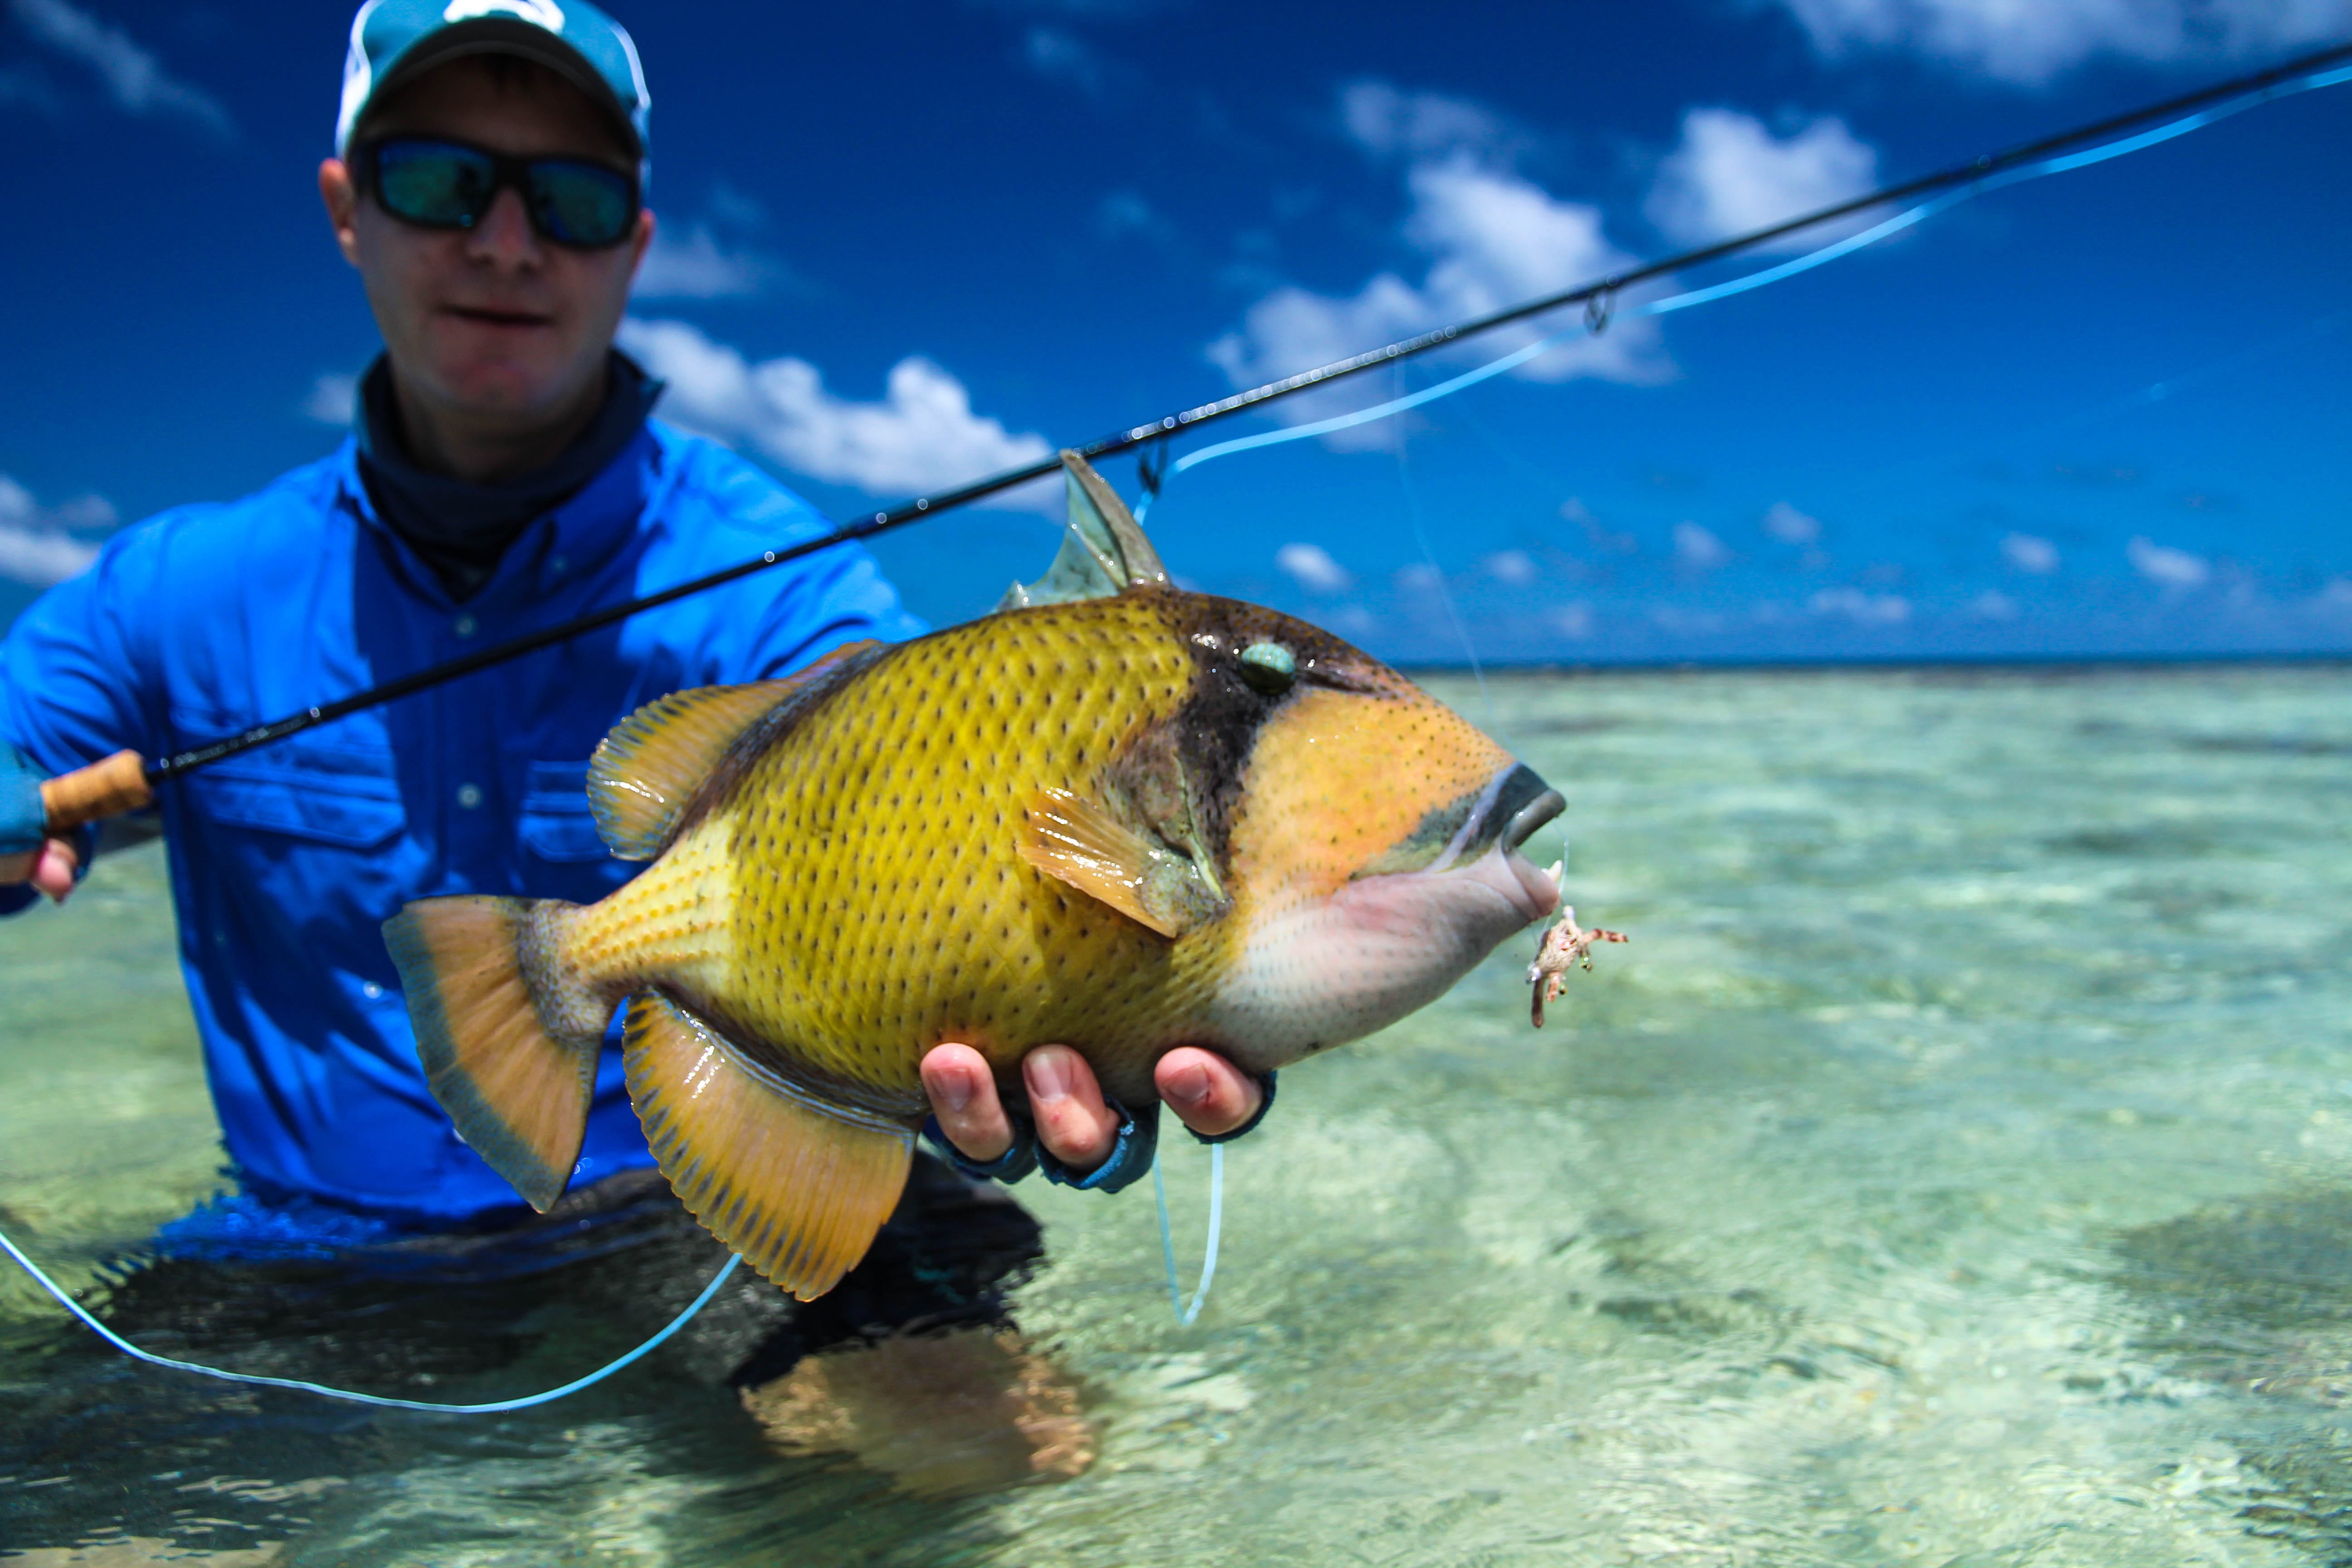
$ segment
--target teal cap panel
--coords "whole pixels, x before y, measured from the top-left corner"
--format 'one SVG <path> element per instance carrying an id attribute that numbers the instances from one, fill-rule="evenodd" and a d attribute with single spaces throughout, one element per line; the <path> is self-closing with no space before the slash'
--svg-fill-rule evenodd
<path id="1" fill-rule="evenodd" d="M 477 53 L 508 53 L 538 60 L 572 80 L 626 126 L 642 161 L 649 151 L 649 94 L 635 44 L 620 23 L 585 0 L 367 0 L 353 17 L 335 138 L 337 155 L 347 155 L 352 132 L 379 91 L 442 60 Z"/>

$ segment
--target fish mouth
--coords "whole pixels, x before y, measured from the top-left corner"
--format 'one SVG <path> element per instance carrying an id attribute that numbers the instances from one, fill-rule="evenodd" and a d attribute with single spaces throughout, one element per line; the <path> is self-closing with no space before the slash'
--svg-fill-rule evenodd
<path id="1" fill-rule="evenodd" d="M 1565 811 L 1565 796 L 1524 763 L 1514 763 L 1492 780 L 1455 839 L 1434 869 L 1474 858 L 1489 847 L 1498 848 L 1507 857 L 1522 847 L 1536 832 Z"/>
<path id="2" fill-rule="evenodd" d="M 1551 913 L 1560 896 L 1552 878 L 1518 853 L 1533 835 L 1565 811 L 1565 797 L 1527 765 L 1516 763 L 1499 772 L 1480 793 L 1453 841 L 1428 868 L 1434 873 L 1454 870 L 1489 887 L 1517 910 L 1522 921 L 1532 921 Z"/>
<path id="3" fill-rule="evenodd" d="M 1521 765 L 1517 771 L 1517 774 L 1525 774 L 1540 791 L 1518 807 L 1505 825 L 1496 843 L 1507 852 L 1517 851 L 1530 839 L 1537 831 L 1561 815 L 1565 809 L 1565 798 L 1559 791 L 1549 786 L 1530 770 Z"/>
<path id="4" fill-rule="evenodd" d="M 1528 766 L 1513 761 L 1492 775 L 1483 787 L 1432 811 L 1406 838 L 1355 874 L 1353 879 L 1402 873 L 1437 873 L 1464 870 L 1493 861 L 1497 868 L 1507 868 L 1547 909 L 1557 900 L 1548 879 L 1516 853 L 1544 826 L 1565 811 L 1565 797 Z"/>

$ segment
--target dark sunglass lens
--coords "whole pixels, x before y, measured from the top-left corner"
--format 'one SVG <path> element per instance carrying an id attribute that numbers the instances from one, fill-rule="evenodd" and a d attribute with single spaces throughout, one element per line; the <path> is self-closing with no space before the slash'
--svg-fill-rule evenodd
<path id="1" fill-rule="evenodd" d="M 481 217 L 494 195 L 495 172 L 489 158 L 466 148 L 425 142 L 387 142 L 377 151 L 378 198 L 388 212 L 413 222 L 440 226 L 470 227 Z"/>
<path id="2" fill-rule="evenodd" d="M 634 183 L 614 171 L 592 164 L 542 162 L 531 165 L 530 184 L 533 210 L 543 233 L 559 243 L 583 247 L 603 247 L 624 239 L 635 216 Z"/>

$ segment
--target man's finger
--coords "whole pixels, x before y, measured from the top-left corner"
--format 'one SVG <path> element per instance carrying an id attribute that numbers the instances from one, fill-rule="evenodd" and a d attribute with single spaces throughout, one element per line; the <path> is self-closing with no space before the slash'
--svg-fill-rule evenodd
<path id="1" fill-rule="evenodd" d="M 932 1110 L 945 1137 L 965 1156 L 984 1165 L 1001 1158 L 1013 1145 L 1013 1128 L 1002 1106 L 989 1066 L 978 1051 L 965 1045 L 950 1043 L 936 1047 L 923 1057 L 919 1071 Z"/>
<path id="2" fill-rule="evenodd" d="M 1155 1069 L 1155 1085 L 1162 1100 L 1192 1131 L 1213 1138 L 1241 1127 L 1257 1113 L 1264 1093 L 1259 1084 L 1223 1058 L 1206 1050 L 1190 1047 L 1172 1049 L 1162 1058 Z"/>
<path id="3" fill-rule="evenodd" d="M 1023 1071 L 1037 1136 L 1044 1147 L 1072 1171 L 1087 1172 L 1099 1165 L 1113 1149 L 1120 1119 L 1108 1108 L 1092 1068 L 1077 1052 L 1058 1045 L 1035 1047 L 1024 1059 Z"/>
<path id="4" fill-rule="evenodd" d="M 75 845 L 68 839 L 52 837 L 33 851 L 0 857 L 0 886 L 28 884 L 58 903 L 73 891 L 79 858 Z"/>
<path id="5" fill-rule="evenodd" d="M 70 840 L 54 837 L 46 840 L 41 849 L 36 853 L 29 879 L 35 887 L 57 902 L 62 903 L 76 885 L 76 875 L 79 863 L 79 851 Z"/>

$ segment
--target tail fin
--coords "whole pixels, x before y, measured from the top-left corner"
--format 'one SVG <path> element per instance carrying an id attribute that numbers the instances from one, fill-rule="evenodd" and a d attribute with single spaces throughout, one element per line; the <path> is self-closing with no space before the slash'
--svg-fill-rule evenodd
<path id="1" fill-rule="evenodd" d="M 613 1008 L 562 957 L 562 936 L 582 907 L 560 901 L 489 897 L 449 897 L 413 902 L 383 924 L 386 942 L 399 971 L 428 1085 L 465 1140 L 535 1208 L 545 1212 L 562 1193 L 582 1145 L 602 1034 Z"/>

